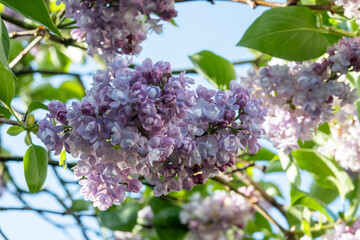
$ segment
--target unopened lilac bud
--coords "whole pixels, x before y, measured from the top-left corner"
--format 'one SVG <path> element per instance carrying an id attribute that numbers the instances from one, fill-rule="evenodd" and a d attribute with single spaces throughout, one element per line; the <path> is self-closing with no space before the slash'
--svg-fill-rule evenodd
<path id="1" fill-rule="evenodd" d="M 135 179 L 133 179 L 128 182 L 128 187 L 132 193 L 133 192 L 138 193 L 141 189 L 142 188 L 142 184 L 139 180 Z"/>

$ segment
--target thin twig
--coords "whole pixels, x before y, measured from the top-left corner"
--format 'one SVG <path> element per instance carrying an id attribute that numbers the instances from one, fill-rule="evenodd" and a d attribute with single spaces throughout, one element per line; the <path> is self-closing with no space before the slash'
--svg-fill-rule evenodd
<path id="1" fill-rule="evenodd" d="M 65 227 L 65 226 L 62 225 L 57 223 L 50 218 L 44 213 L 37 212 L 39 215 L 41 217 L 47 222 L 51 224 L 60 229 L 64 230 L 64 234 L 68 236 L 70 238 L 68 239 L 72 239 L 69 234 Z M 13 194 L 26 206 L 29 206 L 27 202 L 22 198 L 22 194 L 27 194 L 27 192 L 19 188 L 11 177 L 10 175 L 10 180 L 15 188 L 16 190 L 16 192 L 15 193 L 11 192 Z"/>
<path id="2" fill-rule="evenodd" d="M 3 240 L 7 240 L 10 238 L 6 238 L 8 237 L 3 233 L 1 229 L 0 230 L 0 236 L 1 236 L 5 239 Z"/>
<path id="3" fill-rule="evenodd" d="M 51 40 L 59 43 L 62 44 L 67 47 L 70 46 L 76 47 L 78 48 L 86 51 L 87 49 L 87 48 L 79 44 L 78 44 L 76 40 L 70 38 L 66 39 L 62 39 L 55 35 L 51 34 L 50 35 L 49 39 Z"/>
<path id="4" fill-rule="evenodd" d="M 38 25 L 26 23 L 26 22 L 10 15 L 9 15 L 2 13 L 1 14 L 1 18 L 6 21 L 12 24 L 16 25 L 21 28 L 29 30 L 37 29 Z"/>
<path id="5" fill-rule="evenodd" d="M 20 124 L 16 121 L 1 117 L 0 118 L 0 125 L 1 123 L 6 124 L 20 126 Z"/>
<path id="6" fill-rule="evenodd" d="M 0 207 L 0 211 L 22 211 L 26 210 L 33 211 L 41 213 L 46 213 L 60 215 L 74 215 L 74 213 L 65 211 L 64 212 L 60 212 L 44 209 L 32 208 L 28 206 L 24 206 L 26 207 Z M 87 216 L 94 217 L 94 215 L 92 214 L 83 214 L 78 216 Z"/>
<path id="7" fill-rule="evenodd" d="M 246 173 L 242 172 L 243 173 L 238 173 L 238 175 L 243 182 L 247 185 L 249 186 L 253 186 L 264 198 L 267 201 L 280 211 L 279 212 L 286 218 L 287 218 L 287 216 L 283 205 L 279 204 L 275 199 L 266 193 L 267 192 L 263 190 L 259 184 L 253 181 Z"/>
<path id="8" fill-rule="evenodd" d="M 9 38 L 14 38 L 28 36 L 36 36 L 38 33 L 38 29 L 34 29 L 34 30 L 23 31 L 19 32 L 13 32 L 9 33 Z"/>
<path id="9" fill-rule="evenodd" d="M 298 1 L 297 0 L 284 3 L 271 2 L 267 1 L 259 0 L 220 0 L 222 1 L 226 1 L 240 3 L 246 4 L 250 6 L 251 8 L 255 8 L 258 6 L 264 6 L 273 8 L 277 8 L 286 7 L 292 5 L 296 5 Z M 331 4 L 325 4 L 321 5 L 300 5 L 298 6 L 302 6 L 315 10 L 330 10 L 331 8 Z M 190 2 L 195 0 L 176 0 L 174 1 L 178 3 L 183 2 Z"/>
<path id="10" fill-rule="evenodd" d="M 23 161 L 23 157 L 19 156 L 1 156 L 0 154 L 0 162 L 21 162 Z M 54 166 L 63 167 L 61 166 L 60 166 L 58 161 L 50 160 L 49 159 L 48 164 Z M 71 168 L 77 165 L 76 164 L 76 163 L 67 163 L 67 165 L 70 169 Z"/>
<path id="11" fill-rule="evenodd" d="M 230 174 L 234 174 L 232 173 L 240 172 L 244 171 L 250 167 L 256 166 L 255 165 L 255 163 L 254 162 L 250 162 L 249 164 L 243 167 L 235 169 L 227 173 Z"/>
<path id="12" fill-rule="evenodd" d="M 291 231 L 287 230 L 284 228 L 271 216 L 256 202 L 255 203 L 252 199 L 241 192 L 235 187 L 230 184 L 225 180 L 220 177 L 216 176 L 212 179 L 224 186 L 242 196 L 253 206 L 256 211 L 257 211 L 265 218 L 271 223 L 272 223 L 278 227 L 287 237 L 287 239 L 294 239 L 294 233 Z"/>
<path id="13" fill-rule="evenodd" d="M 54 193 L 48 190 L 45 190 L 43 191 L 48 193 L 57 199 L 58 202 L 65 208 L 66 212 L 73 216 L 75 220 L 79 226 L 82 231 L 82 233 L 85 239 L 88 240 L 89 240 L 89 238 L 86 233 L 86 229 L 81 220 L 79 216 L 79 215 L 76 214 L 70 209 L 69 209 L 63 201 Z M 93 214 L 92 215 L 88 215 L 87 216 L 91 216 L 94 217 L 97 215 Z M 86 216 L 86 215 L 80 215 L 81 216 Z"/>
<path id="14" fill-rule="evenodd" d="M 42 40 L 44 36 L 42 34 L 41 36 L 37 36 L 28 46 L 19 53 L 9 65 L 10 68 L 12 68 L 20 62 L 27 54 L 30 50 Z"/>

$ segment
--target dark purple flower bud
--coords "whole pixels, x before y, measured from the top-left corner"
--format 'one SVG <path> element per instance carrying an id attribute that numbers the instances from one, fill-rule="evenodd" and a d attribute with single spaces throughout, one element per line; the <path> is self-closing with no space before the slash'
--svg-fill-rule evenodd
<path id="1" fill-rule="evenodd" d="M 199 184 L 203 184 L 205 183 L 205 179 L 203 175 L 204 174 L 198 174 L 193 176 L 193 180 L 194 184 L 201 185 Z"/>
<path id="2" fill-rule="evenodd" d="M 142 186 L 142 184 L 139 180 L 135 179 L 133 179 L 128 182 L 128 187 L 131 192 L 137 193 L 141 190 Z"/>
<path id="3" fill-rule="evenodd" d="M 48 106 L 50 114 L 47 114 L 48 117 L 53 118 L 55 119 L 61 123 L 66 124 L 64 125 L 68 124 L 68 121 L 66 116 L 67 112 L 66 105 L 63 103 L 57 100 L 54 100 L 50 102 Z"/>
<path id="4" fill-rule="evenodd" d="M 94 115 L 95 111 L 95 109 L 91 104 L 91 103 L 87 101 L 83 101 L 85 102 L 82 102 L 81 107 L 81 112 L 85 115 L 92 115 L 90 116 Z"/>
<path id="5" fill-rule="evenodd" d="M 173 94 L 165 94 L 167 95 L 163 96 L 163 102 L 166 108 L 167 107 L 169 108 L 175 106 L 177 101 L 176 96 Z"/>

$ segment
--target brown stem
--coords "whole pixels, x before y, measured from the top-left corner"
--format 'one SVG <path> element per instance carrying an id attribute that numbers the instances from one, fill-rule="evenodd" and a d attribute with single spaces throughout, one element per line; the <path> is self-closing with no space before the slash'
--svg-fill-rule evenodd
<path id="1" fill-rule="evenodd" d="M 284 217 L 287 218 L 286 212 L 285 211 L 283 205 L 279 204 L 276 200 L 265 192 L 258 183 L 254 182 L 247 174 L 243 172 L 244 173 L 239 173 L 237 174 L 244 183 L 249 186 L 253 186 L 264 198 L 264 199 L 270 203 L 281 212 Z"/>
<path id="2" fill-rule="evenodd" d="M 1 123 L 6 124 L 20 126 L 20 124 L 16 121 L 1 117 L 0 118 L 0 125 Z"/>
<path id="3" fill-rule="evenodd" d="M 212 179 L 219 183 L 231 190 L 244 197 L 254 208 L 257 211 L 265 218 L 271 223 L 275 225 L 284 233 L 288 240 L 289 239 L 294 239 L 294 235 L 293 231 L 286 230 L 285 228 L 284 228 L 271 216 L 256 202 L 255 203 L 252 199 L 241 192 L 235 187 L 230 184 L 230 183 L 218 176 L 216 176 Z"/>
<path id="4" fill-rule="evenodd" d="M 39 29 L 35 29 L 33 30 L 23 31 L 19 32 L 15 32 L 9 33 L 9 38 L 14 38 L 28 36 L 37 36 L 38 30 Z"/>
<path id="5" fill-rule="evenodd" d="M 42 36 L 37 36 L 30 44 L 17 55 L 9 65 L 10 68 L 14 68 L 14 66 L 18 64 L 28 53 L 29 51 L 43 39 L 44 35 L 40 35 Z"/>
<path id="6" fill-rule="evenodd" d="M 246 4 L 248 5 L 252 8 L 256 8 L 258 6 L 264 6 L 274 8 L 286 7 L 291 5 L 295 5 L 300 1 L 298 0 L 289 0 L 288 2 L 284 3 L 279 3 L 266 1 L 258 0 L 223 0 L 221 1 L 226 1 L 240 3 Z M 330 10 L 331 6 L 330 4 L 325 4 L 323 5 L 300 5 L 314 10 Z M 186 2 L 195 1 L 193 0 L 176 0 L 174 1 L 178 3 L 182 2 Z"/>
<path id="7" fill-rule="evenodd" d="M 19 156 L 1 156 L 0 154 L 0 162 L 21 162 L 23 161 L 23 157 Z M 58 162 L 53 160 L 49 160 L 48 163 L 49 165 L 56 166 L 60 166 Z M 67 166 L 70 168 L 74 167 L 75 165 L 76 167 L 76 163 L 67 163 Z"/>
<path id="8" fill-rule="evenodd" d="M 26 210 L 35 211 L 41 213 L 47 213 L 59 215 L 74 215 L 72 214 L 74 213 L 65 211 L 66 212 L 60 212 L 44 209 L 31 208 L 31 207 L 26 206 L 24 207 L 0 207 L 0 211 L 22 211 Z M 78 216 L 86 216 L 93 217 L 96 215 L 90 214 L 83 214 Z"/>
<path id="9" fill-rule="evenodd" d="M 2 13 L 1 14 L 1 18 L 6 21 L 12 24 L 16 25 L 21 28 L 25 29 L 30 30 L 36 29 L 38 26 L 36 25 L 27 23 L 24 21 L 10 15 L 9 15 Z"/>

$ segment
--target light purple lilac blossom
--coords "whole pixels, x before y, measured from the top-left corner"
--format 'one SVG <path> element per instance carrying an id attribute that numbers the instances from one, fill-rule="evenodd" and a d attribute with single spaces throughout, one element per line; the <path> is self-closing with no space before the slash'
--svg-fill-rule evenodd
<path id="1" fill-rule="evenodd" d="M 360 171 L 360 125 L 357 113 L 356 107 L 349 104 L 340 109 L 335 115 L 333 119 L 329 123 L 331 135 L 324 145 L 318 148 L 318 151 L 324 155 L 333 156 L 335 160 L 339 162 L 340 166 L 347 170 L 359 173 Z"/>
<path id="2" fill-rule="evenodd" d="M 345 68 L 348 70 L 360 71 L 360 59 L 353 56 L 358 54 L 357 42 L 360 38 L 347 43 L 343 40 L 328 49 L 330 55 L 329 59 L 324 59 L 321 63 L 311 62 L 292 62 L 282 65 L 277 64 L 262 67 L 257 71 L 251 69 L 246 77 L 242 77 L 242 81 L 246 86 L 251 87 L 255 90 L 255 96 L 263 98 L 268 109 L 268 114 L 264 127 L 267 133 L 267 137 L 277 148 L 282 150 L 287 154 L 299 148 L 298 140 L 304 141 L 311 140 L 313 132 L 318 129 L 318 126 L 331 119 L 333 115 L 333 100 L 338 98 L 342 107 L 348 103 L 352 103 L 357 99 L 356 90 L 351 90 L 350 85 L 332 78 L 337 78 L 339 74 L 346 73 Z M 343 51 L 335 50 L 344 48 L 348 49 Z"/>
<path id="3" fill-rule="evenodd" d="M 173 18 L 177 16 L 177 12 L 174 8 L 174 0 L 117 0 L 113 1 L 103 0 L 58 0 L 58 3 L 63 2 L 66 6 L 66 16 L 75 19 L 79 28 L 72 30 L 72 34 L 75 39 L 86 42 L 89 45 L 88 52 L 92 57 L 96 52 L 103 59 L 108 62 L 114 59 L 117 54 L 127 54 L 131 55 L 140 53 L 141 49 L 140 43 L 145 40 L 148 33 L 151 30 L 157 33 L 162 32 L 161 20 L 169 21 Z"/>
<path id="4" fill-rule="evenodd" d="M 360 6 L 360 2 L 357 0 L 335 0 L 334 3 L 339 6 L 343 6 L 344 10 L 344 15 L 348 18 L 355 18 L 358 25 L 360 25 L 360 12 L 359 10 Z"/>
<path id="5" fill-rule="evenodd" d="M 326 235 L 321 239 L 326 240 L 356 240 L 360 239 L 360 221 L 356 220 L 353 224 L 348 226 L 344 223 L 338 224 L 336 224 L 332 230 L 328 230 Z"/>
<path id="6" fill-rule="evenodd" d="M 222 190 L 215 190 L 212 195 L 204 198 L 201 197 L 200 193 L 196 193 L 191 197 L 190 201 L 182 206 L 182 210 L 180 213 L 180 219 L 182 223 L 187 225 L 190 230 L 188 235 L 188 239 L 201 240 L 207 240 L 228 239 L 225 237 L 228 233 L 232 235 L 231 239 L 242 239 L 243 237 L 242 229 L 246 226 L 247 222 L 253 218 L 254 210 L 248 202 L 240 195 L 233 192 L 228 193 Z"/>
<path id="7" fill-rule="evenodd" d="M 147 238 L 142 238 L 142 236 L 138 234 L 134 234 L 130 232 L 116 231 L 114 231 L 114 240 L 150 240 Z"/>
<path id="8" fill-rule="evenodd" d="M 133 70 L 128 68 L 131 62 L 118 56 L 105 71 L 98 70 L 93 77 L 92 88 L 86 91 L 86 96 L 79 102 L 74 102 L 67 108 L 57 100 L 49 104 L 48 118 L 39 122 L 38 136 L 48 148 L 58 154 L 63 147 L 80 161 L 74 169 L 74 175 L 82 186 L 81 194 L 101 210 L 105 210 L 113 204 L 122 203 L 126 196 L 125 192 L 139 192 L 142 186 L 141 182 L 137 180 L 139 176 L 144 176 L 148 183 L 154 185 L 154 196 L 165 195 L 172 191 L 189 190 L 198 184 L 204 184 L 207 179 L 235 164 L 235 157 L 242 151 L 246 151 L 246 145 L 250 154 L 256 154 L 260 146 L 257 141 L 265 132 L 262 127 L 267 110 L 262 107 L 262 100 L 253 97 L 250 90 L 242 87 L 233 80 L 230 84 L 230 90 L 222 91 L 210 90 L 201 86 L 194 91 L 189 89 L 189 85 L 193 83 L 193 79 L 186 77 L 183 73 L 176 77 L 172 76 L 170 64 L 166 62 L 158 62 L 154 64 L 149 58 Z"/>

